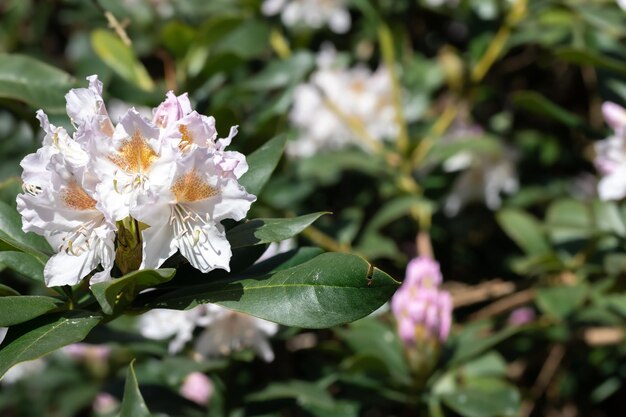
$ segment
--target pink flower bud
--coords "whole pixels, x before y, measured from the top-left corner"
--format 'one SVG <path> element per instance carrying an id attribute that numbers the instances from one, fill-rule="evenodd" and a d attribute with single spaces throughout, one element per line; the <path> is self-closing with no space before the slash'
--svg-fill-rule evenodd
<path id="1" fill-rule="evenodd" d="M 200 372 L 191 372 L 184 380 L 179 392 L 185 398 L 198 404 L 203 406 L 208 404 L 214 392 L 214 386 L 210 378 Z"/>
<path id="2" fill-rule="evenodd" d="M 432 259 L 421 257 L 412 260 L 407 267 L 407 275 L 402 285 L 394 295 L 391 301 L 391 307 L 397 321 L 399 336 L 409 347 L 424 341 L 424 338 L 435 338 L 444 343 L 450 332 L 452 321 L 452 300 L 449 293 L 439 288 L 442 278 L 438 263 Z"/>
<path id="3" fill-rule="evenodd" d="M 117 398 L 106 392 L 102 392 L 97 395 L 92 404 L 92 408 L 96 414 L 104 414 L 104 415 L 113 413 L 119 406 L 119 402 Z"/>
<path id="4" fill-rule="evenodd" d="M 520 326 L 532 322 L 535 318 L 535 313 L 533 309 L 529 307 L 521 307 L 513 310 L 509 316 L 508 321 L 509 324 L 515 326 Z"/>

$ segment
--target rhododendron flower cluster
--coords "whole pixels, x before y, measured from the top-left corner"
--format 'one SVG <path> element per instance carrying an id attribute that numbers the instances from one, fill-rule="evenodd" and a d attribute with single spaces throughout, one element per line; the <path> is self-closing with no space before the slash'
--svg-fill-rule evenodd
<path id="1" fill-rule="evenodd" d="M 37 116 L 45 133 L 43 145 L 36 153 L 26 156 L 21 163 L 24 193 L 17 197 L 18 210 L 23 218 L 23 229 L 43 235 L 56 252 L 45 265 L 44 275 L 47 286 L 73 285 L 97 269 L 90 282 L 109 280 L 114 266 L 122 273 L 142 268 L 157 268 L 178 251 L 196 268 L 204 272 L 218 268 L 229 270 L 231 251 L 221 221 L 225 219 L 243 220 L 254 198 L 237 181 L 248 170 L 243 154 L 225 150 L 238 130 L 233 126 L 225 139 L 218 139 L 214 119 L 193 111 L 186 93 L 178 96 L 169 91 L 164 102 L 154 109 L 152 120 L 145 119 L 132 107 L 115 123 L 109 116 L 102 97 L 102 85 L 95 75 L 88 77 L 90 87 L 71 90 L 66 96 L 68 114 L 75 129 L 71 135 L 64 128 L 52 125 L 43 111 L 38 111 Z"/>
<path id="2" fill-rule="evenodd" d="M 350 29 L 351 23 L 351 16 L 347 9 L 345 0 L 264 0 L 262 7 L 263 14 L 270 16 L 281 14 L 281 19 L 286 26 L 292 27 L 302 25 L 312 29 L 317 29 L 327 24 L 334 33 L 345 33 Z"/>
<path id="3" fill-rule="evenodd" d="M 394 295 L 391 302 L 392 311 L 397 321 L 399 335 L 406 345 L 412 346 L 430 339 L 437 339 L 442 342 L 446 340 L 450 332 L 452 321 L 452 300 L 448 292 L 439 288 L 442 280 L 439 264 L 432 259 L 425 257 L 419 257 L 412 260 L 407 267 L 406 277 L 402 285 Z"/>

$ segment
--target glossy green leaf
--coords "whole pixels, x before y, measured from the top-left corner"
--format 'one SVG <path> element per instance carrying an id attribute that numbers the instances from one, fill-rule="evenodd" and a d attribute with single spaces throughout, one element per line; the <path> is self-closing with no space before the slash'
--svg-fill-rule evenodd
<path id="1" fill-rule="evenodd" d="M 100 321 L 102 317 L 85 313 L 76 313 L 64 315 L 46 315 L 27 322 L 10 327 L 5 339 L 0 347 L 0 376 L 4 374 L 9 368 L 18 363 L 38 358 L 59 348 L 83 340 L 87 335 Z"/>
<path id="2" fill-rule="evenodd" d="M 154 287 L 170 280 L 174 277 L 176 270 L 168 268 L 153 270 L 141 270 L 132 272 L 120 278 L 109 281 L 97 283 L 91 286 L 91 290 L 101 306 L 104 313 L 110 315 L 132 302 L 138 293 L 144 289 Z"/>
<path id="3" fill-rule="evenodd" d="M 128 368 L 124 390 L 124 396 L 122 402 L 121 409 L 119 417 L 152 417 L 147 407 L 139 389 L 137 379 L 133 367 L 134 360 L 130 364 Z"/>
<path id="4" fill-rule="evenodd" d="M 0 271 L 6 268 L 8 268 L 26 277 L 40 282 L 44 282 L 43 270 L 45 265 L 42 261 L 27 253 L 12 251 L 2 251 L 0 254 Z"/>
<path id="5" fill-rule="evenodd" d="M 252 276 L 288 269 L 308 261 L 324 253 L 324 251 L 317 247 L 299 247 L 299 248 L 278 254 L 270 258 L 257 263 L 245 270 L 245 275 Z"/>
<path id="6" fill-rule="evenodd" d="M 65 101 L 64 96 L 73 85 L 73 77 L 61 70 L 29 56 L 14 54 L 0 54 L 0 98 L 6 98 L 18 100 L 26 103 L 33 108 L 42 108 L 48 112 L 61 113 L 65 112 Z"/>
<path id="7" fill-rule="evenodd" d="M 148 303 L 148 307 L 159 307 L 183 309 L 204 303 L 216 303 L 225 307 L 285 325 L 312 328 L 323 328 L 353 321 L 370 314 L 387 301 L 396 289 L 399 283 L 358 256 L 341 253 L 325 253 L 294 267 L 248 278 L 221 280 L 184 288 L 162 296 Z"/>
<path id="8" fill-rule="evenodd" d="M 258 196 L 277 165 L 283 152 L 287 137 L 285 134 L 281 134 L 267 142 L 258 149 L 246 157 L 249 168 L 247 172 L 241 177 L 239 181 L 244 187 L 248 193 Z"/>
<path id="9" fill-rule="evenodd" d="M 297 235 L 321 216 L 328 213 L 323 212 L 319 212 L 293 218 L 277 219 L 265 219 L 261 218 L 248 221 L 229 230 L 226 235 L 230 243 L 233 248 L 255 245 L 274 242 L 279 242 Z"/>
<path id="10" fill-rule="evenodd" d="M 119 37 L 113 31 L 102 29 L 96 29 L 91 34 L 91 44 L 95 52 L 102 61 L 121 77 L 131 83 L 146 91 L 152 91 L 154 88 L 154 83 L 143 64 L 139 61 L 131 47 L 125 45 Z"/>
<path id="11" fill-rule="evenodd" d="M 16 296 L 6 296 L 0 297 L 0 327 L 6 327 L 21 323 L 35 318 L 46 313 L 59 308 L 64 304 L 62 300 L 55 298 L 44 296 L 35 296 L 20 295 Z"/>
<path id="12" fill-rule="evenodd" d="M 551 248 L 540 224 L 533 216 L 523 211 L 515 209 L 503 209 L 498 212 L 497 217 L 498 222 L 510 238 L 516 242 L 518 246 L 522 248 L 527 255 L 540 255 L 550 252 Z"/>

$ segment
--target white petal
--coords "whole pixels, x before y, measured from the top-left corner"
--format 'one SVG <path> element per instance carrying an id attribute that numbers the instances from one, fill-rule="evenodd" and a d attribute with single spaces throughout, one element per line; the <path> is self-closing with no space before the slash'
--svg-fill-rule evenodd
<path id="1" fill-rule="evenodd" d="M 225 236 L 225 232 L 220 224 L 214 225 L 206 224 L 201 226 L 197 225 L 193 227 L 194 231 L 201 227 L 201 235 L 199 239 L 194 236 L 187 234 L 177 239 L 177 244 L 181 253 L 190 263 L 195 268 L 205 273 L 217 268 L 229 271 L 229 264 L 232 254 L 230 245 Z"/>
<path id="2" fill-rule="evenodd" d="M 69 254 L 64 251 L 61 251 L 49 259 L 44 269 L 44 275 L 46 286 L 51 287 L 65 285 L 75 285 L 83 278 L 93 271 L 98 264 L 94 251 L 85 251 L 77 256 Z"/>
<path id="3" fill-rule="evenodd" d="M 333 32 L 340 34 L 346 33 L 350 29 L 351 23 L 351 19 L 350 15 L 348 11 L 344 9 L 337 9 L 331 14 L 329 21 L 329 26 Z"/>
<path id="4" fill-rule="evenodd" d="M 140 269 L 155 269 L 159 267 L 169 258 L 175 253 L 177 248 L 175 243 L 173 229 L 167 222 L 162 224 L 155 224 L 142 232 L 143 242 L 143 257 Z"/>

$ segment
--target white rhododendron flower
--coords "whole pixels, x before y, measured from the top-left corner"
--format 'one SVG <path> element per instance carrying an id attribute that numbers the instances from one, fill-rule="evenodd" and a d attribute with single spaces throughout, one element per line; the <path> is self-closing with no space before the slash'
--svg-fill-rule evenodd
<path id="1" fill-rule="evenodd" d="M 262 5 L 261 9 L 264 15 L 271 16 L 276 15 L 280 13 L 282 22 L 287 26 L 292 27 L 301 25 L 314 29 L 318 29 L 327 24 L 334 33 L 345 33 L 350 29 L 351 23 L 351 19 L 350 14 L 345 5 L 346 0 L 265 0 Z"/>
<path id="2" fill-rule="evenodd" d="M 186 94 L 178 96 L 169 91 L 164 102 L 154 109 L 152 120 L 145 119 L 133 108 L 127 110 L 115 124 L 110 118 L 102 98 L 102 85 L 95 76 L 90 76 L 88 88 L 73 89 L 66 95 L 68 115 L 76 129 L 72 136 L 63 128 L 50 124 L 46 115 L 40 110 L 37 115 L 45 134 L 43 145 L 36 153 L 27 156 L 22 160 L 24 192 L 17 197 L 18 210 L 23 218 L 23 229 L 43 235 L 56 252 L 46 264 L 44 274 L 47 286 L 74 285 L 98 268 L 91 279 L 92 283 L 110 279 L 114 265 L 124 274 L 138 268 L 156 268 L 178 250 L 195 267 L 206 273 L 218 267 L 228 271 L 231 252 L 221 221 L 225 219 L 243 220 L 255 197 L 247 193 L 237 181 L 248 169 L 243 154 L 225 150 L 237 132 L 236 126 L 232 128 L 227 138 L 218 140 L 214 119 L 194 112 Z M 136 252 L 120 250 L 120 239 L 124 235 L 123 250 L 128 244 L 128 235 L 137 240 L 129 242 L 142 249 L 140 259 L 125 259 L 137 257 Z"/>
<path id="3" fill-rule="evenodd" d="M 609 102 L 605 102 L 602 107 L 604 118 L 606 122 L 614 131 L 613 135 L 603 140 L 597 141 L 595 145 L 596 156 L 594 162 L 598 171 L 602 177 L 598 184 L 598 191 L 599 197 L 603 200 L 615 200 L 624 198 L 626 195 L 626 109 L 614 103 Z"/>
<path id="4" fill-rule="evenodd" d="M 318 68 L 311 76 L 309 82 L 296 87 L 294 94 L 294 102 L 290 117 L 291 123 L 299 129 L 300 134 L 297 140 L 288 143 L 286 153 L 293 157 L 306 157 L 311 156 L 322 150 L 340 149 L 352 144 L 370 150 L 371 146 L 365 139 L 357 135 L 352 127 L 348 126 L 344 118 L 348 118 L 362 128 L 372 140 L 377 141 L 395 138 L 399 131 L 393 102 L 391 77 L 383 65 L 374 72 L 363 66 L 347 69 L 339 65 L 335 51 L 331 49 L 324 49 L 318 57 Z"/>
<path id="5" fill-rule="evenodd" d="M 145 313 L 139 318 L 138 327 L 140 332 L 144 337 L 155 340 L 163 340 L 170 339 L 169 348 L 170 355 L 180 352 L 187 343 L 193 339 L 193 331 L 197 327 L 205 328 L 194 343 L 194 350 L 199 354 L 206 357 L 227 356 L 232 352 L 248 348 L 253 349 L 264 360 L 268 362 L 273 360 L 274 354 L 269 343 L 269 338 L 278 331 L 278 325 L 271 322 L 231 310 L 212 304 L 205 304 L 183 311 L 164 309 L 154 309 Z"/>

